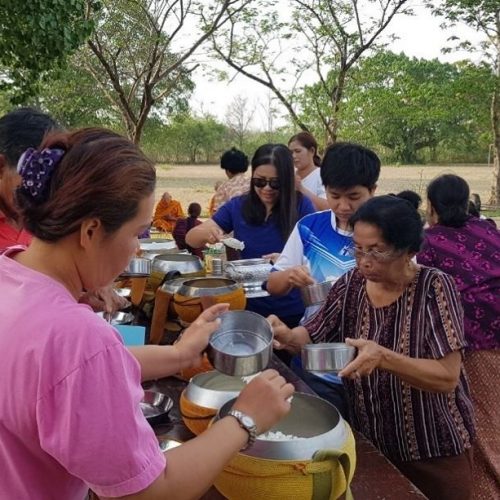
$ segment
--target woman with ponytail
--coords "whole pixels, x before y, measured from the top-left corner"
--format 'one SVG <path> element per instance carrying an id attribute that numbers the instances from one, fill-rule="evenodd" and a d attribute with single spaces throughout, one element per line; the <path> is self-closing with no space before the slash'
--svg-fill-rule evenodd
<path id="1" fill-rule="evenodd" d="M 326 198 L 326 191 L 321 179 L 319 167 L 321 163 L 321 159 L 318 153 L 318 145 L 316 140 L 313 135 L 308 132 L 303 131 L 290 138 L 288 145 L 293 157 L 295 172 L 295 183 L 296 189 L 311 200 L 314 206 L 317 211 L 328 210 L 329 208 Z"/>

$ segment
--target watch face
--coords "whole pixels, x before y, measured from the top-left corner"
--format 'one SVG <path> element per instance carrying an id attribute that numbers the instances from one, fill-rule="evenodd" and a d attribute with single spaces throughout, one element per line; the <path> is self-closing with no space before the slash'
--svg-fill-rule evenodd
<path id="1" fill-rule="evenodd" d="M 244 426 L 248 428 L 250 428 L 254 426 L 255 424 L 252 418 L 246 415 L 244 415 L 241 420 Z"/>

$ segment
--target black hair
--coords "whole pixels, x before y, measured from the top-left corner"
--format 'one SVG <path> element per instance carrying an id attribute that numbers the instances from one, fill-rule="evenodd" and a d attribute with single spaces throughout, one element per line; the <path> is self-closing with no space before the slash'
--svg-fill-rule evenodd
<path id="1" fill-rule="evenodd" d="M 350 219 L 350 224 L 354 227 L 357 222 L 364 222 L 376 226 L 381 230 L 382 236 L 385 242 L 393 247 L 397 250 L 407 250 L 415 253 L 419 251 L 423 240 L 423 222 L 418 212 L 408 200 L 389 195 L 375 197 L 370 199 L 363 204 Z"/>
<path id="2" fill-rule="evenodd" d="M 375 187 L 379 177 L 381 164 L 380 160 L 376 154 L 371 150 L 358 144 L 344 142 L 340 142 L 329 146 L 325 152 L 320 169 L 321 178 L 322 182 L 325 187 L 336 188 L 345 190 L 358 186 L 363 186 L 371 190 Z"/>
<path id="3" fill-rule="evenodd" d="M 480 213 L 477 208 L 475 204 L 472 200 L 469 200 L 468 203 L 468 214 L 474 217 L 480 218 Z"/>
<path id="4" fill-rule="evenodd" d="M 422 200 L 421 196 L 417 193 L 415 191 L 409 190 L 403 190 L 396 195 L 394 195 L 398 197 L 406 200 L 410 202 L 414 208 L 418 210 L 421 204 Z"/>
<path id="5" fill-rule="evenodd" d="M 275 221 L 285 242 L 288 238 L 298 218 L 298 212 L 297 207 L 298 201 L 302 195 L 295 190 L 294 169 L 292 155 L 287 146 L 283 144 L 264 144 L 257 149 L 251 161 L 252 173 L 260 166 L 269 164 L 274 166 L 277 171 L 277 175 L 280 185 L 278 198 L 271 215 Z M 245 197 L 242 208 L 242 214 L 246 222 L 253 225 L 260 225 L 264 223 L 266 219 L 266 208 L 258 196 L 253 186 Z"/>
<path id="6" fill-rule="evenodd" d="M 29 148 L 38 148 L 47 132 L 54 130 L 61 130 L 61 127 L 50 116 L 35 109 L 27 107 L 23 107 L 16 110 L 12 111 L 0 118 L 0 154 L 4 155 L 11 169 L 16 167 L 20 157 L 25 150 Z"/>
<path id="7" fill-rule="evenodd" d="M 478 212 L 480 214 L 482 205 L 480 196 L 476 193 L 471 193 L 470 198 Z"/>
<path id="8" fill-rule="evenodd" d="M 229 150 L 223 153 L 221 157 L 220 164 L 221 168 L 230 172 L 234 174 L 246 172 L 248 168 L 249 164 L 248 157 L 241 151 L 233 147 Z"/>
<path id="9" fill-rule="evenodd" d="M 436 213 L 440 224 L 452 227 L 462 227 L 469 217 L 468 211 L 469 197 L 469 187 L 466 181 L 462 178 L 453 174 L 444 174 L 431 181 L 427 188 L 427 197 Z"/>
<path id="10" fill-rule="evenodd" d="M 55 242 L 79 230 L 84 221 L 93 218 L 98 218 L 107 234 L 111 234 L 137 215 L 141 201 L 154 192 L 156 176 L 154 165 L 142 152 L 137 145 L 112 131 L 100 128 L 86 128 L 68 132 L 52 132 L 44 139 L 39 148 L 62 149 L 65 153 L 46 180 L 48 189 L 47 198 L 37 199 L 22 185 L 16 190 L 16 197 L 24 227 L 34 236 L 43 241 Z"/>
<path id="11" fill-rule="evenodd" d="M 321 159 L 318 153 L 318 144 L 314 136 L 310 133 L 306 131 L 303 131 L 296 134 L 289 139 L 288 143 L 289 147 L 291 143 L 295 141 L 300 143 L 304 148 L 309 149 L 313 149 L 314 151 L 313 158 L 313 162 L 315 166 L 320 166 L 321 162 Z"/>
<path id="12" fill-rule="evenodd" d="M 188 231 L 194 227 L 195 225 L 196 219 L 200 216 L 202 208 L 200 204 L 195 202 L 193 202 L 189 204 L 188 209 L 188 217 L 186 221 L 186 231 Z"/>

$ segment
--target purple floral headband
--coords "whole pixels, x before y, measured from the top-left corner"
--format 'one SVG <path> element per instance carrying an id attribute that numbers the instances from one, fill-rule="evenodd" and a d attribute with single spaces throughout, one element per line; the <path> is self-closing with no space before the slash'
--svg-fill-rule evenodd
<path id="1" fill-rule="evenodd" d="M 24 191 L 25 194 L 30 196 L 36 203 L 41 203 L 46 200 L 48 193 L 48 188 L 52 174 L 55 168 L 59 163 L 65 152 L 64 150 L 47 148 L 40 151 L 33 148 L 28 148 L 23 154 L 18 162 L 17 169 L 22 178 L 20 189 Z"/>

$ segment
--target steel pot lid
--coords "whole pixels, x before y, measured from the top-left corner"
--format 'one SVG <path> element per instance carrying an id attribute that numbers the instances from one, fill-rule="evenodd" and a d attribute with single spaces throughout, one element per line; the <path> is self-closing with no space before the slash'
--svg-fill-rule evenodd
<path id="1" fill-rule="evenodd" d="M 178 290 L 176 294 L 186 297 L 191 297 L 214 296 L 221 295 L 235 291 L 243 287 L 239 284 L 235 280 L 221 277 L 201 277 L 199 278 L 194 278 L 185 280 Z"/>

